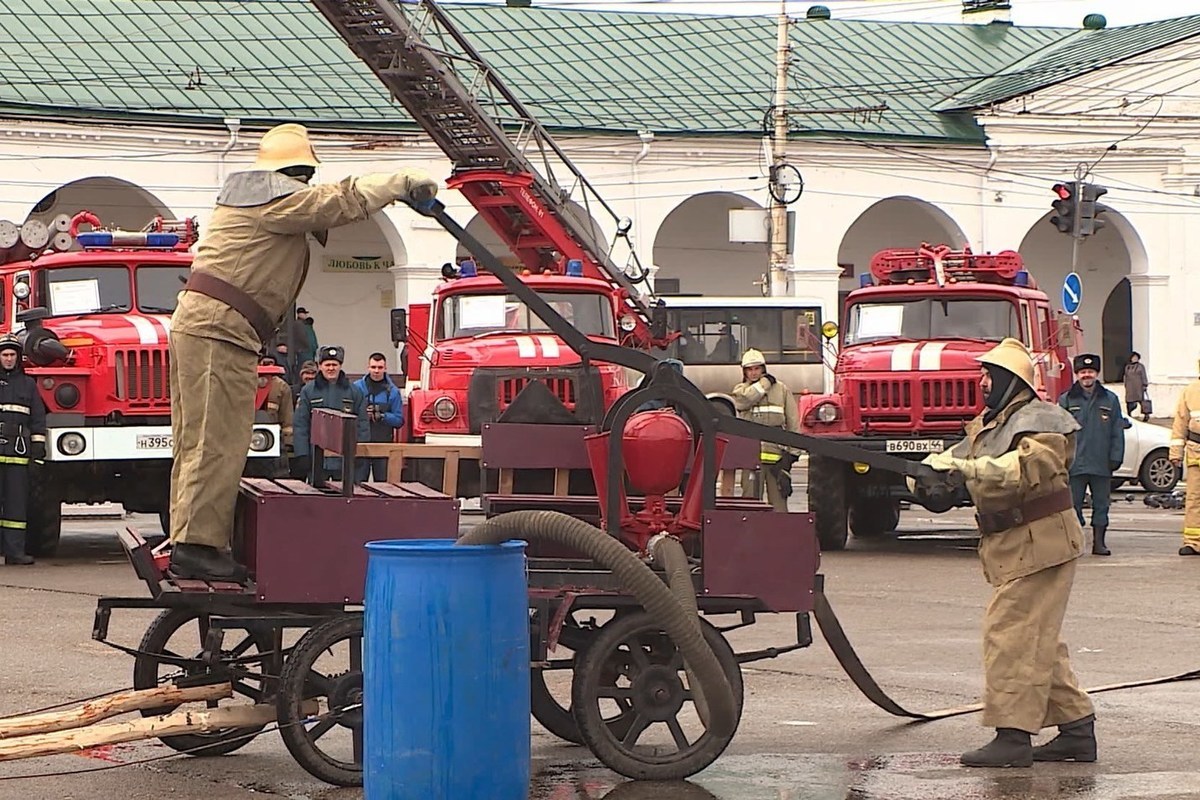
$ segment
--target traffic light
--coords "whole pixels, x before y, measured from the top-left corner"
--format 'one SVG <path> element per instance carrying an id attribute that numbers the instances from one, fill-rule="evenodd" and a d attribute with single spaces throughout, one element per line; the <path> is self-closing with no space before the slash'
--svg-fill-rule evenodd
<path id="1" fill-rule="evenodd" d="M 1052 187 L 1057 197 L 1052 205 L 1055 215 L 1050 218 L 1050 222 L 1061 232 L 1074 235 L 1076 231 L 1076 212 L 1078 204 L 1078 182 L 1058 183 Z"/>
<path id="2" fill-rule="evenodd" d="M 1107 225 L 1099 216 L 1110 209 L 1096 201 L 1108 191 L 1104 186 L 1086 183 L 1081 186 L 1078 213 L 1079 228 L 1078 235 L 1082 237 L 1092 235 Z"/>

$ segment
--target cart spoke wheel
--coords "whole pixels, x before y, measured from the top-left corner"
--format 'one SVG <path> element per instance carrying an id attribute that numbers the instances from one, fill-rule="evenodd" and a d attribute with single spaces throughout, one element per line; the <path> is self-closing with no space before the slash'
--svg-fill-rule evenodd
<path id="1" fill-rule="evenodd" d="M 604 626 L 584 654 L 577 660 L 572 691 L 572 708 L 585 744 L 608 767 L 625 776 L 639 780 L 679 780 L 695 774 L 713 762 L 727 747 L 733 736 L 714 737 L 701 722 L 680 651 L 649 614 L 641 611 L 622 616 Z M 735 654 L 720 632 L 701 618 L 700 623 L 704 636 L 723 668 L 735 696 L 735 707 L 740 718 L 743 696 L 741 672 Z M 614 710 L 627 722 L 623 730 L 615 731 L 610 723 Z"/>
<path id="2" fill-rule="evenodd" d="M 310 629 L 298 641 L 285 661 L 281 672 L 277 706 L 281 737 L 297 763 L 312 775 L 330 784 L 341 786 L 361 786 L 363 781 L 363 698 L 362 651 L 363 619 L 361 614 L 347 614 L 333 618 Z M 317 700 L 319 709 L 315 715 L 306 713 L 305 701 Z"/>
<path id="3" fill-rule="evenodd" d="M 140 652 L 134 663 L 133 685 L 135 689 L 147 689 L 176 678 L 208 676 L 231 681 L 235 697 L 229 700 L 206 702 L 206 708 L 213 708 L 260 700 L 265 692 L 244 682 L 250 680 L 268 686 L 264 663 L 246 659 L 256 654 L 269 658 L 272 650 L 271 637 L 267 633 L 227 628 L 218 663 L 214 665 L 204 663 L 201 658 L 210 624 L 208 616 L 184 609 L 170 609 L 162 612 L 148 627 L 138 648 Z M 266 725 L 225 729 L 207 733 L 166 736 L 159 739 L 168 747 L 197 756 L 215 756 L 228 754 L 248 744 Z M 141 711 L 147 717 L 170 713 L 177 705 Z M 166 659 L 187 662 L 185 667 Z M 240 659 L 235 667 L 232 659 Z"/>

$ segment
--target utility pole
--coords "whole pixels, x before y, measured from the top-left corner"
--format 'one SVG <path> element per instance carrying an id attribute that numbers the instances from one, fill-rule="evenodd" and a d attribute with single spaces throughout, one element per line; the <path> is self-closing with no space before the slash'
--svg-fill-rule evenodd
<path id="1" fill-rule="evenodd" d="M 788 63 L 790 54 L 789 35 L 789 23 L 786 0 L 780 0 L 780 10 L 777 29 L 776 78 L 774 108 L 774 132 L 772 140 L 772 156 L 771 181 L 773 185 L 781 178 L 781 168 L 785 165 L 788 133 L 787 92 Z M 770 235 L 769 294 L 774 297 L 788 294 L 788 276 L 790 264 L 788 249 L 788 218 L 787 205 L 779 200 L 780 192 L 770 191 Z"/>

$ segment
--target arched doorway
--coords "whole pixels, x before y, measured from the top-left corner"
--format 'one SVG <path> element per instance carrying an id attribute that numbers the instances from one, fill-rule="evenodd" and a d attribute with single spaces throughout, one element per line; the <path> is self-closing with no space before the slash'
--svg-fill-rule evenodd
<path id="1" fill-rule="evenodd" d="M 740 195 L 727 192 L 715 192 L 697 195 L 687 199 L 668 214 L 656 233 L 653 249 L 653 260 L 658 269 L 655 277 L 656 287 L 665 286 L 683 293 L 740 296 L 761 296 L 760 282 L 768 266 L 767 246 L 765 242 L 730 242 L 730 210 L 763 209 L 757 203 Z"/>
<path id="2" fill-rule="evenodd" d="M 31 207 L 27 218 L 48 222 L 60 215 L 73 216 L 81 211 L 90 211 L 98 217 L 104 226 L 130 231 L 140 230 L 158 215 L 168 219 L 174 218 L 174 214 L 160 198 L 138 185 L 111 176 L 96 176 L 70 182 L 50 191 Z M 19 225 L 26 220 L 13 220 Z"/>
<path id="3" fill-rule="evenodd" d="M 1134 308 L 1128 276 L 1146 270 L 1146 255 L 1137 232 L 1124 217 L 1115 211 L 1105 213 L 1105 226 L 1093 235 L 1080 241 L 1073 269 L 1080 277 L 1083 289 L 1082 301 L 1077 313 L 1083 332 L 1080 351 L 1099 354 L 1102 364 L 1102 381 L 1115 382 L 1121 379 L 1121 367 L 1133 347 L 1134 329 L 1139 319 L 1146 319 L 1150 309 Z M 1027 269 L 1050 299 L 1052 306 L 1061 309 L 1062 282 L 1072 270 L 1073 240 L 1049 224 L 1050 211 L 1030 228 L 1019 248 Z"/>
<path id="4" fill-rule="evenodd" d="M 839 283 L 839 307 L 846 293 L 858 287 L 861 275 L 869 274 L 871 258 L 880 250 L 895 248 L 917 248 L 923 243 L 946 244 L 958 250 L 966 245 L 967 239 L 959 225 L 945 212 L 929 202 L 911 196 L 898 196 L 880 200 L 864 210 L 844 233 L 838 252 L 838 264 L 843 270 Z"/>

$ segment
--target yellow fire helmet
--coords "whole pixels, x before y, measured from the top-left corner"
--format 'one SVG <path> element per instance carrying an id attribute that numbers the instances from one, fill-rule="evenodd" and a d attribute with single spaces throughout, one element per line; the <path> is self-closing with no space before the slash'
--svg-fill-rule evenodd
<path id="1" fill-rule="evenodd" d="M 307 166 L 315 168 L 321 163 L 315 154 L 306 129 L 303 125 L 292 123 L 278 125 L 266 132 L 260 140 L 257 158 L 253 166 L 254 170 L 273 171 L 295 166 Z"/>
<path id="2" fill-rule="evenodd" d="M 742 368 L 753 366 L 766 366 L 765 358 L 761 352 L 755 349 L 748 349 L 742 357 L 741 362 Z"/>
<path id="3" fill-rule="evenodd" d="M 976 360 L 982 363 L 998 366 L 1012 373 L 1030 388 L 1036 391 L 1033 361 L 1029 351 L 1019 340 L 1012 338 L 1005 338 L 1002 342 Z"/>

